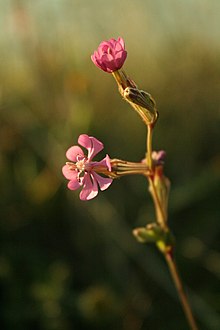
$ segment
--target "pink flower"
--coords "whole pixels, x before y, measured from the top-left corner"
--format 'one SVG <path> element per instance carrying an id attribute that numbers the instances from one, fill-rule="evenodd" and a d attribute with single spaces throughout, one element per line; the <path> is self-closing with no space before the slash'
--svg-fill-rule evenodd
<path id="1" fill-rule="evenodd" d="M 103 41 L 99 46 L 97 51 L 95 51 L 91 58 L 94 64 L 101 69 L 109 73 L 116 71 L 122 67 L 124 63 L 127 56 L 127 52 L 125 50 L 125 46 L 124 41 L 120 36 L 117 40 L 113 39 L 113 38 L 107 41 Z"/>
<path id="2" fill-rule="evenodd" d="M 101 151 L 104 147 L 102 143 L 94 137 L 83 134 L 78 137 L 78 143 L 82 146 L 87 149 L 88 153 L 86 157 L 83 151 L 79 146 L 73 146 L 68 149 L 66 153 L 67 158 L 73 162 L 68 162 L 63 166 L 62 171 L 64 176 L 69 180 L 68 187 L 71 190 L 75 190 L 83 186 L 82 190 L 80 193 L 80 200 L 89 200 L 97 196 L 98 192 L 98 185 L 101 191 L 105 190 L 109 187 L 113 180 L 109 178 L 105 178 L 96 173 L 99 172 L 111 171 L 110 159 L 108 155 L 102 160 L 98 162 L 92 161 L 95 155 Z"/>

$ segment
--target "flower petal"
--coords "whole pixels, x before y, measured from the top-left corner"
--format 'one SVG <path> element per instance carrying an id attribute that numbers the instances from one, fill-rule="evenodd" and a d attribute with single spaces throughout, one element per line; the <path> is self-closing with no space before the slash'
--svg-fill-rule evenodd
<path id="1" fill-rule="evenodd" d="M 69 181 L 68 185 L 66 186 L 71 190 L 76 190 L 81 187 L 81 186 L 80 182 L 76 179 L 77 180 L 73 180 Z"/>
<path id="2" fill-rule="evenodd" d="M 78 173 L 77 172 L 76 170 L 72 169 L 70 169 L 70 166 L 66 165 L 65 164 L 62 168 L 62 172 L 66 179 L 71 180 L 75 180 L 75 177 L 76 179 Z"/>
<path id="3" fill-rule="evenodd" d="M 111 161 L 110 163 L 111 160 L 108 154 L 106 154 L 106 156 L 103 160 L 107 161 L 106 162 L 107 167 L 110 172 L 111 170 Z"/>
<path id="4" fill-rule="evenodd" d="M 111 160 L 109 156 L 107 154 L 106 157 L 100 161 L 96 162 L 91 162 L 93 168 L 102 166 L 107 167 L 105 168 L 109 171 L 111 171 L 111 164 L 110 160 Z"/>
<path id="5" fill-rule="evenodd" d="M 78 146 L 73 146 L 69 148 L 66 153 L 66 157 L 70 160 L 74 162 L 78 161 L 77 160 L 77 156 L 80 156 L 85 157 L 84 154 L 83 150 Z"/>
<path id="6" fill-rule="evenodd" d="M 85 173 L 84 180 L 84 185 L 82 190 L 80 194 L 80 199 L 83 200 L 89 200 L 97 196 L 98 192 L 98 187 L 96 179 L 91 175 L 87 173 Z"/>
<path id="7" fill-rule="evenodd" d="M 84 147 L 88 150 L 88 159 L 89 161 L 92 160 L 95 155 L 100 152 L 103 148 L 104 147 L 102 142 L 101 142 L 95 138 L 91 136 L 85 135 L 87 134 L 83 134 L 79 136 L 78 141 L 79 144 Z"/>
<path id="8" fill-rule="evenodd" d="M 119 43 L 120 43 L 123 49 L 125 48 L 125 43 L 123 39 L 124 38 L 119 37 L 117 41 Z"/>
<path id="9" fill-rule="evenodd" d="M 113 181 L 113 179 L 109 178 L 105 178 L 101 176 L 94 172 L 92 172 L 92 174 L 98 183 L 101 191 L 103 191 L 107 189 L 111 184 Z"/>
<path id="10" fill-rule="evenodd" d="M 96 50 L 92 56 L 91 54 L 91 59 L 95 65 L 104 71 L 106 71 L 106 67 L 100 62 L 100 57 L 97 52 Z"/>

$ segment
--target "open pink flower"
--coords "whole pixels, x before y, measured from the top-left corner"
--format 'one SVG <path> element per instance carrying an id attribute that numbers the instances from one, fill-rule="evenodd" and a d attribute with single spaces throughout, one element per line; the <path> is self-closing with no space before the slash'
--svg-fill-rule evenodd
<path id="1" fill-rule="evenodd" d="M 122 67 L 127 56 L 127 52 L 125 50 L 125 46 L 124 41 L 120 36 L 117 40 L 113 39 L 113 38 L 107 41 L 103 41 L 99 46 L 98 48 L 91 57 L 92 60 L 95 65 L 104 71 L 111 73 L 115 71 L 116 71 Z"/>
<path id="2" fill-rule="evenodd" d="M 68 187 L 71 190 L 75 190 L 83 186 L 82 190 L 80 194 L 80 200 L 89 200 L 97 196 L 98 192 L 98 185 L 101 191 L 105 190 L 109 187 L 113 180 L 109 178 L 105 178 L 96 173 L 101 172 L 106 170 L 111 171 L 110 159 L 108 155 L 102 160 L 98 162 L 92 161 L 95 155 L 101 151 L 104 147 L 102 143 L 94 137 L 83 134 L 78 137 L 78 143 L 82 146 L 87 149 L 88 153 L 86 157 L 83 151 L 79 146 L 73 146 L 68 149 L 66 153 L 67 158 L 73 162 L 68 162 L 63 166 L 62 171 L 64 176 L 69 180 Z"/>

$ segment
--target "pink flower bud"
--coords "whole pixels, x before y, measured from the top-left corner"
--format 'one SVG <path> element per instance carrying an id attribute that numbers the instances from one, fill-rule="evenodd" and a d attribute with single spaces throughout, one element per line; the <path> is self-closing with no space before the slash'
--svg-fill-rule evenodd
<path id="1" fill-rule="evenodd" d="M 127 52 L 125 50 L 125 46 L 124 41 L 120 36 L 117 40 L 113 39 L 113 38 L 107 41 L 103 41 L 99 46 L 98 48 L 91 57 L 92 60 L 95 65 L 104 71 L 110 73 L 114 72 L 120 69 L 123 65 L 127 56 Z"/>

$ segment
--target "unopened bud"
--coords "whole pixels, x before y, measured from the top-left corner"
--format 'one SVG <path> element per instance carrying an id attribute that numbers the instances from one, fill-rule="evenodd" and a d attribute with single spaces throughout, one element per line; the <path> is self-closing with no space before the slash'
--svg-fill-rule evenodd
<path id="1" fill-rule="evenodd" d="M 137 240 L 141 243 L 155 243 L 159 240 L 164 236 L 164 233 L 160 226 L 155 223 L 151 223 L 153 224 L 149 224 L 145 227 L 140 227 L 133 230 L 133 233 Z"/>
<path id="2" fill-rule="evenodd" d="M 126 87 L 123 93 L 123 96 L 126 101 L 130 103 L 133 108 L 137 111 L 147 125 L 152 124 L 157 120 L 158 114 L 156 108 L 156 104 L 154 100 L 149 93 L 146 92 L 137 88 L 130 87 Z"/>
<path id="3" fill-rule="evenodd" d="M 167 231 L 163 230 L 158 224 L 155 223 L 149 224 L 145 227 L 143 227 L 137 228 L 133 230 L 133 234 L 139 243 L 155 243 L 160 251 L 163 253 L 167 252 L 172 250 L 174 244 L 174 240 L 173 236 L 171 232 L 167 230 Z"/>
<path id="4" fill-rule="evenodd" d="M 124 98 L 128 101 L 140 106 L 148 110 L 152 113 L 156 112 L 155 111 L 156 106 L 155 102 L 149 93 L 146 92 L 137 88 L 127 87 L 124 91 Z"/>
<path id="5" fill-rule="evenodd" d="M 158 113 L 156 107 L 155 101 L 154 100 L 150 94 L 144 91 L 139 89 L 133 80 L 129 78 L 125 72 L 121 70 L 118 70 L 112 73 L 118 85 L 119 91 L 119 92 L 126 101 L 133 107 L 135 111 L 137 111 L 145 123 L 145 124 L 150 125 L 155 123 L 158 117 Z"/>

